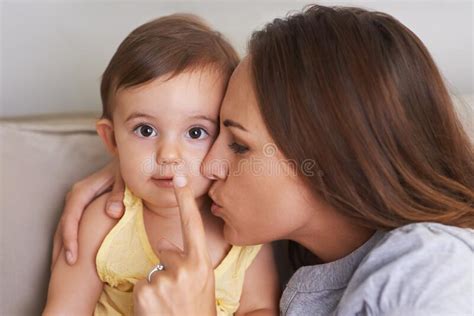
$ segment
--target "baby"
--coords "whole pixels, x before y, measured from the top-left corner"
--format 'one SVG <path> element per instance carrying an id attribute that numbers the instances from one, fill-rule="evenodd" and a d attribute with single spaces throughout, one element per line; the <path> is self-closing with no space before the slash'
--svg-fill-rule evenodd
<path id="1" fill-rule="evenodd" d="M 97 123 L 97 131 L 110 152 L 118 158 L 121 173 L 127 188 L 124 195 L 125 215 L 117 222 L 104 214 L 107 194 L 96 199 L 86 209 L 79 231 L 79 256 L 75 266 L 68 266 L 62 254 L 53 268 L 44 314 L 91 315 L 133 315 L 133 289 L 136 282 L 147 277 L 148 272 L 160 262 L 157 252 L 159 241 L 164 238 L 181 248 L 183 244 L 178 206 L 173 188 L 172 178 L 177 172 L 186 173 L 201 213 L 209 254 L 215 270 L 216 310 L 218 315 L 245 314 L 257 311 L 269 314 L 277 314 L 277 279 L 270 246 L 232 246 L 224 240 L 222 232 L 223 222 L 209 212 L 211 201 L 207 195 L 211 182 L 200 173 L 200 165 L 219 131 L 219 110 L 229 78 L 238 61 L 237 55 L 229 43 L 196 16 L 179 14 L 163 17 L 140 26 L 122 42 L 104 72 L 101 85 L 103 116 Z"/>

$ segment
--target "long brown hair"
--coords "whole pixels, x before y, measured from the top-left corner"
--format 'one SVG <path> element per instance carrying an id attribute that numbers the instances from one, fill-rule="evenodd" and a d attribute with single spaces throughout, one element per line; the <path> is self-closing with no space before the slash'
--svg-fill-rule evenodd
<path id="1" fill-rule="evenodd" d="M 300 169 L 301 175 L 315 194 L 323 197 L 340 212 L 364 227 L 390 229 L 417 222 L 436 222 L 449 225 L 474 228 L 474 173 L 473 146 L 458 120 L 450 97 L 437 68 L 426 48 L 414 33 L 390 15 L 347 7 L 327 7 L 314 5 L 299 13 L 283 19 L 276 19 L 261 30 L 254 33 L 248 46 L 254 87 L 263 119 L 276 144 L 286 157 L 302 165 L 309 159 L 317 164 L 318 170 L 313 177 Z"/>
<path id="2" fill-rule="evenodd" d="M 219 72 L 225 80 L 229 78 L 239 61 L 238 55 L 230 43 L 218 32 L 212 29 L 204 20 L 193 14 L 178 13 L 158 18 L 139 26 L 128 35 L 119 46 L 109 63 L 102 77 L 101 86 L 101 94 L 103 109 L 102 117 L 111 119 L 112 114 L 111 96 L 120 88 L 127 88 L 143 84 L 164 75 L 170 75 L 168 79 L 185 71 L 190 71 L 206 67 L 212 67 Z"/>

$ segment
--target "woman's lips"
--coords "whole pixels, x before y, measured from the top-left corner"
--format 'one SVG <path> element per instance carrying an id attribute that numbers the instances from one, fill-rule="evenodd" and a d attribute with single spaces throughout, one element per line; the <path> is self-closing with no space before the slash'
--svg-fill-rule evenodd
<path id="1" fill-rule="evenodd" d="M 222 212 L 222 207 L 214 202 L 215 201 L 212 201 L 211 208 L 211 212 L 215 215 L 221 214 Z"/>
<path id="2" fill-rule="evenodd" d="M 173 188 L 173 179 L 171 178 L 163 178 L 159 179 L 155 178 L 151 178 L 151 181 L 157 186 L 161 188 Z"/>

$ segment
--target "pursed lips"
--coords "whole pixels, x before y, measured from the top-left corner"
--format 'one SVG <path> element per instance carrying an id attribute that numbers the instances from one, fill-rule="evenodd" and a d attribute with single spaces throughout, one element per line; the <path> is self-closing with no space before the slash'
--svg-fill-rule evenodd
<path id="1" fill-rule="evenodd" d="M 208 194 L 212 201 L 211 210 L 212 213 L 216 215 L 219 215 L 221 212 L 222 214 L 222 209 L 223 209 L 220 202 L 217 200 L 212 192 L 209 192 Z"/>

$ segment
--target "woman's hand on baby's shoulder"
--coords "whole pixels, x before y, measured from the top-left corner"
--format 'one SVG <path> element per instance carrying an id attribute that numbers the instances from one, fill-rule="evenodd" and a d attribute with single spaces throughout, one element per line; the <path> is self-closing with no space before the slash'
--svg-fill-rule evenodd
<path id="1" fill-rule="evenodd" d="M 124 189 L 124 184 L 119 171 L 118 162 L 114 160 L 99 171 L 75 183 L 72 188 L 68 193 L 65 200 L 65 207 L 54 236 L 51 268 L 53 267 L 63 246 L 65 249 L 65 253 L 67 264 L 74 264 L 78 256 L 78 247 L 77 243 L 78 235 L 78 226 L 84 211 L 91 201 L 108 190 L 113 185 L 112 191 L 109 195 L 106 205 L 106 213 L 113 218 L 120 218 L 123 214 L 124 207 L 122 202 Z"/>

